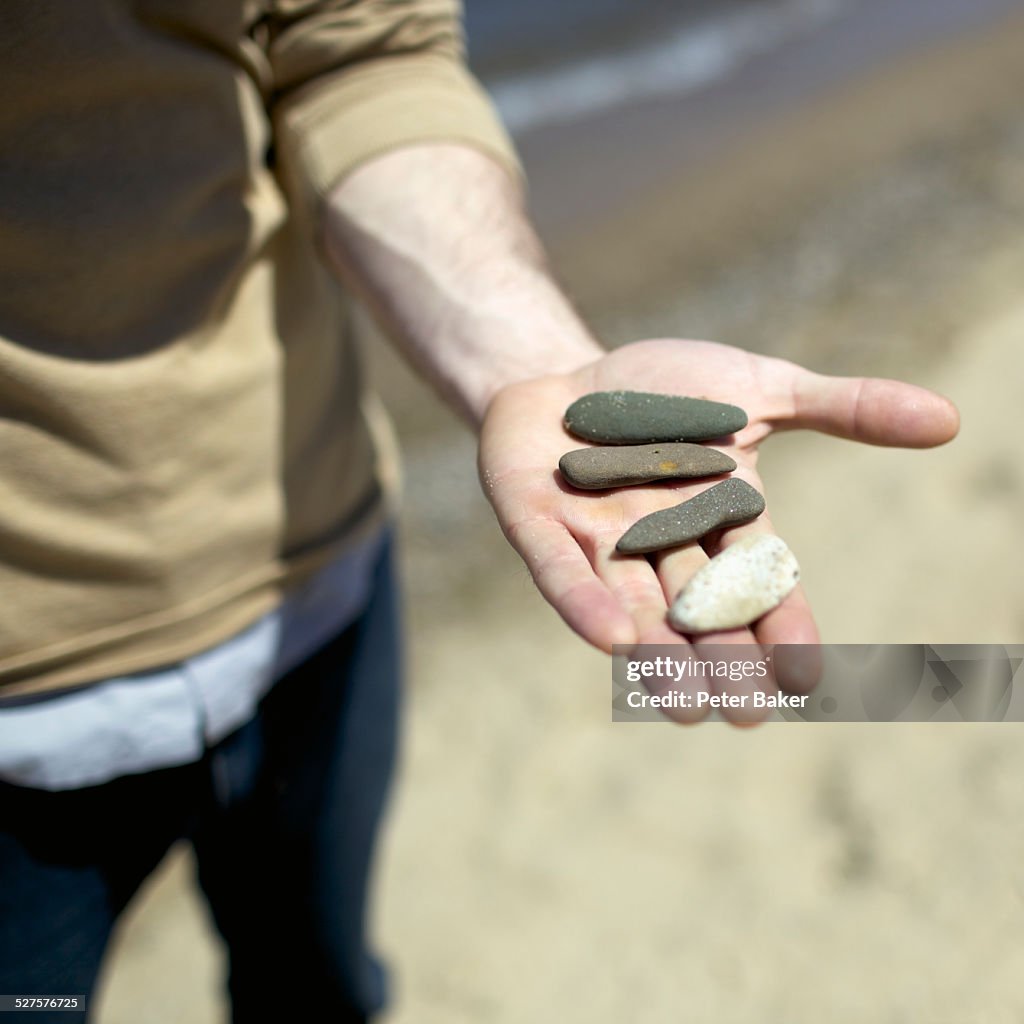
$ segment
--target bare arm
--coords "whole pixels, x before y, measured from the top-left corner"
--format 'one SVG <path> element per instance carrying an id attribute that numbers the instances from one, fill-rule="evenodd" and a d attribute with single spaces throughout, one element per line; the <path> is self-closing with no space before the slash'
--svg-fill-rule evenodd
<path id="1" fill-rule="evenodd" d="M 571 371 L 604 354 L 550 277 L 540 243 L 524 211 L 520 186 L 503 167 L 470 147 L 438 144 L 399 149 L 357 168 L 328 198 L 325 245 L 338 273 L 359 290 L 415 366 L 477 429 L 496 391 L 507 384 L 547 374 Z"/>
<path id="2" fill-rule="evenodd" d="M 873 444 L 927 447 L 948 441 L 959 427 L 956 410 L 946 399 L 906 383 L 873 379 L 824 377 L 782 360 L 766 358 L 714 343 L 673 339 L 641 341 L 604 354 L 546 272 L 542 250 L 524 213 L 518 188 L 501 167 L 473 149 L 430 144 L 396 151 L 365 164 L 333 191 L 327 208 L 326 247 L 339 273 L 361 291 L 414 363 L 480 432 L 480 478 L 506 536 L 523 558 L 541 592 L 576 632 L 605 651 L 615 644 L 688 642 L 668 628 L 665 609 L 685 583 L 718 549 L 746 535 L 773 531 L 767 515 L 707 542 L 662 553 L 655 561 L 615 555 L 614 542 L 637 518 L 691 496 L 707 484 L 626 488 L 596 496 L 562 485 L 553 471 L 562 453 L 580 445 L 562 427 L 562 414 L 571 401 L 592 390 L 627 389 L 701 395 L 744 406 L 751 421 L 724 449 L 739 463 L 736 474 L 763 492 L 756 468 L 758 446 L 773 430 L 803 427 Z M 805 597 L 799 588 L 752 628 L 696 637 L 693 643 L 814 643 L 818 635 Z M 792 678 L 790 688 L 799 689 L 809 681 Z"/>

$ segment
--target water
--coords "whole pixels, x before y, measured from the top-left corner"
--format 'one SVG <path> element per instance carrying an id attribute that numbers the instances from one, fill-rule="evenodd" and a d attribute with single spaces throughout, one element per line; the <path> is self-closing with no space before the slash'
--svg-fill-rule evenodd
<path id="1" fill-rule="evenodd" d="M 568 50 L 574 52 L 613 32 L 629 31 L 632 27 L 656 24 L 667 18 L 676 19 L 708 6 L 707 0 L 516 0 L 464 0 L 465 18 L 473 63 L 483 70 L 556 61 Z"/>
<path id="2" fill-rule="evenodd" d="M 808 40 L 808 48 L 829 52 L 836 65 L 871 65 L 886 57 L 971 28 L 1022 6 L 1020 0 L 684 0 L 465 0 L 471 60 L 488 85 L 507 123 L 516 134 L 577 122 L 636 102 L 684 97 L 730 78 L 750 63 Z M 819 40 L 824 30 L 831 30 L 823 46 Z"/>
<path id="3" fill-rule="evenodd" d="M 624 104 L 669 95 L 684 95 L 726 77 L 754 55 L 772 50 L 784 42 L 812 32 L 832 19 L 855 0 L 781 0 L 774 2 L 720 3 L 715 12 L 683 18 L 671 30 L 613 49 L 578 57 L 554 67 L 493 77 L 488 84 L 507 124 L 515 132 L 571 121 Z"/>

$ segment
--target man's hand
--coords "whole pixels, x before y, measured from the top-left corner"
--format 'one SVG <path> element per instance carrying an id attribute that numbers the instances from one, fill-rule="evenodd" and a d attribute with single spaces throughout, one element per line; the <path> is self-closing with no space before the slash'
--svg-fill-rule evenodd
<path id="1" fill-rule="evenodd" d="M 339 276 L 363 295 L 413 364 L 481 435 L 480 478 L 505 532 L 545 596 L 575 631 L 603 650 L 622 644 L 686 643 L 666 623 L 666 608 L 684 584 L 717 548 L 748 533 L 772 530 L 767 516 L 717 537 L 648 559 L 614 554 L 617 537 L 644 514 L 679 503 L 710 483 L 656 484 L 602 493 L 576 491 L 562 482 L 556 468 L 561 454 L 582 445 L 562 428 L 563 413 L 573 400 L 591 391 L 623 389 L 708 397 L 744 407 L 750 425 L 720 446 L 738 462 L 737 474 L 763 491 L 755 469 L 758 444 L 774 429 L 805 427 L 875 444 L 921 447 L 943 443 L 957 432 L 957 412 L 949 402 L 924 390 L 895 382 L 821 377 L 791 364 L 712 343 L 670 340 L 640 342 L 605 354 L 552 279 L 516 181 L 488 157 L 460 145 L 437 143 L 391 151 L 350 173 L 326 199 L 324 249 Z M 702 636 L 697 646 L 723 642 L 814 643 L 818 636 L 803 594 L 798 590 L 750 630 Z M 796 691 L 810 682 L 793 675 L 782 683 Z"/>
<path id="2" fill-rule="evenodd" d="M 581 492 L 562 481 L 556 467 L 561 454 L 584 445 L 565 430 L 561 423 L 567 405 L 587 392 L 622 389 L 682 394 L 737 404 L 748 412 L 749 426 L 721 442 L 708 442 L 736 459 L 737 475 L 764 493 L 756 468 L 758 445 L 775 430 L 805 427 L 872 444 L 927 448 L 952 439 L 958 428 L 958 415 L 952 403 L 926 390 L 893 381 L 819 376 L 794 364 L 707 342 L 654 339 L 625 346 L 573 372 L 534 379 L 504 388 L 491 402 L 482 429 L 479 464 L 482 483 L 509 541 L 523 558 L 542 593 L 576 632 L 606 652 L 615 644 L 682 644 L 687 641 L 668 626 L 665 611 L 685 583 L 719 548 L 749 534 L 773 531 L 768 515 L 698 543 L 661 553 L 654 558 L 617 555 L 614 543 L 641 516 L 685 500 L 717 481 L 668 482 L 601 492 Z M 804 594 L 799 587 L 782 604 L 749 629 L 702 635 L 697 643 L 816 644 L 817 631 Z"/>

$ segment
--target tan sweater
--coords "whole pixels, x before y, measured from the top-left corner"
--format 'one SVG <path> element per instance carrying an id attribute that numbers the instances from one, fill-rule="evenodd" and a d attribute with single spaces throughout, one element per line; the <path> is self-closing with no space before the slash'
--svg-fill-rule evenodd
<path id="1" fill-rule="evenodd" d="M 382 473 L 342 295 L 319 259 L 316 238 L 321 198 L 355 164 L 391 147 L 420 140 L 462 140 L 514 165 L 507 138 L 461 60 L 459 13 L 455 0 L 4 0 L 0 7 L 0 566 L 0 694 L 63 687 L 173 662 L 229 637 L 275 605 L 285 588 L 366 532 L 382 516 Z"/>

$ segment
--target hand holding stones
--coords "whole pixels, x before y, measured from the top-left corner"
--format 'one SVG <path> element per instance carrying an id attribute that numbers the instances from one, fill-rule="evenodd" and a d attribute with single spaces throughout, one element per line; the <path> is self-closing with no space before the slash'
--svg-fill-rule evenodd
<path id="1" fill-rule="evenodd" d="M 736 406 L 689 397 L 625 391 L 586 394 L 568 407 L 564 420 L 567 430 L 585 439 L 612 446 L 581 449 L 564 454 L 558 465 L 563 477 L 572 485 L 587 490 L 606 489 L 672 479 L 700 478 L 733 471 L 737 464 L 723 452 L 690 442 L 725 436 L 747 425 L 747 414 Z M 748 625 L 780 603 L 795 586 L 800 574 L 794 555 L 778 537 L 752 537 L 731 546 L 710 561 L 679 593 L 668 618 L 673 627 L 683 632 L 696 633 Z M 765 509 L 763 496 L 739 478 L 730 478 L 675 506 L 643 517 L 622 536 L 615 547 L 622 554 L 648 553 L 695 541 L 717 530 L 756 519 Z"/>

